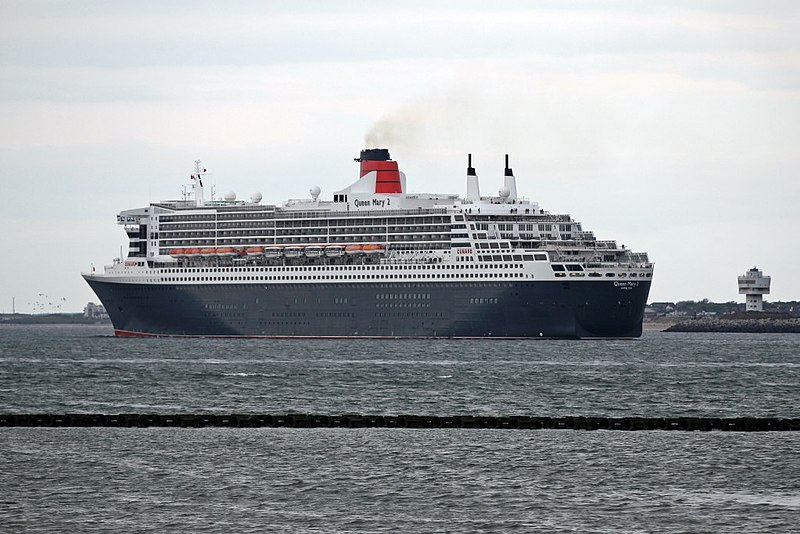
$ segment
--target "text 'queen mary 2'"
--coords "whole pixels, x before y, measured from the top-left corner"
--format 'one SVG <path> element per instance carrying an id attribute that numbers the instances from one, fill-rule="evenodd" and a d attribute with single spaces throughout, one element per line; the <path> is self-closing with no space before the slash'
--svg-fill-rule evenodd
<path id="1" fill-rule="evenodd" d="M 468 162 L 466 195 L 407 193 L 406 178 L 385 148 L 361 151 L 359 180 L 334 194 L 331 200 L 320 200 L 318 187 L 311 188 L 311 199 L 286 201 L 281 207 L 262 203 L 258 192 L 248 201 L 238 201 L 232 193 L 223 200 L 203 201 L 203 171 L 198 164 L 182 200 L 161 202 L 119 213 L 117 222 L 125 227 L 131 242 L 127 259 L 117 259 L 101 273 L 82 274 L 103 303 L 119 336 L 361 337 L 609 338 L 639 336 L 654 267 L 645 253 L 634 253 L 613 241 L 600 241 L 570 216 L 553 214 L 518 196 L 515 178 L 506 160 L 504 181 L 498 196 L 481 196 L 475 168 Z"/>

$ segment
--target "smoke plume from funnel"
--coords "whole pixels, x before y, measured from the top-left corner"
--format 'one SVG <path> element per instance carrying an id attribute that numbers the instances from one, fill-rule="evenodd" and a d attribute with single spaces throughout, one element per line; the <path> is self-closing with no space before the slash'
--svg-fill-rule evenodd
<path id="1" fill-rule="evenodd" d="M 604 92 L 600 92 L 590 83 L 577 83 L 575 76 L 561 74 L 544 77 L 525 69 L 504 69 L 484 68 L 478 78 L 474 69 L 455 76 L 451 84 L 435 87 L 402 103 L 397 108 L 387 108 L 368 129 L 365 136 L 365 147 L 389 147 L 395 155 L 406 160 L 411 153 L 418 159 L 448 153 L 460 160 L 464 153 L 503 154 L 511 151 L 530 166 L 533 161 L 539 169 L 592 168 L 605 164 L 609 139 L 625 139 L 629 113 L 620 111 L 617 104 L 624 101 L 619 96 L 618 85 L 613 85 Z"/>
<path id="2" fill-rule="evenodd" d="M 476 110 L 484 109 L 473 95 L 471 89 L 466 89 L 459 85 L 449 90 L 441 91 L 419 96 L 384 115 L 370 127 L 365 137 L 366 146 L 379 147 L 388 147 L 397 150 L 419 153 L 427 150 L 443 138 L 451 138 L 457 133 L 462 134 L 469 131 L 471 122 L 475 117 Z"/>
<path id="3" fill-rule="evenodd" d="M 416 146 L 420 140 L 425 122 L 421 115 L 411 110 L 405 109 L 384 117 L 378 120 L 369 130 L 365 136 L 365 147 L 379 147 L 406 148 Z"/>

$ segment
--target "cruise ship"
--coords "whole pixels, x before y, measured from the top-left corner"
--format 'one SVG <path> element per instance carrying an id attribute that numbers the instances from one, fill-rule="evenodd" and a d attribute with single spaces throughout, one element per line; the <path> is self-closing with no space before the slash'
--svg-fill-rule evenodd
<path id="1" fill-rule="evenodd" d="M 281 206 L 263 203 L 260 192 L 243 201 L 230 192 L 218 200 L 204 200 L 204 171 L 197 161 L 181 200 L 164 201 L 118 213 L 117 222 L 128 233 L 129 247 L 126 258 L 117 258 L 101 272 L 82 273 L 107 310 L 117 336 L 138 336 L 398 338 L 631 338 L 641 336 L 643 316 L 654 269 L 646 253 L 632 251 L 612 240 L 599 240 L 568 214 L 553 214 L 517 194 L 516 180 L 506 154 L 504 173 L 497 195 L 482 195 L 477 174 L 468 155 L 465 195 L 408 193 L 406 177 L 385 148 L 361 150 L 358 180 L 323 201 L 318 187 L 311 188 L 309 198 L 285 201 Z"/>

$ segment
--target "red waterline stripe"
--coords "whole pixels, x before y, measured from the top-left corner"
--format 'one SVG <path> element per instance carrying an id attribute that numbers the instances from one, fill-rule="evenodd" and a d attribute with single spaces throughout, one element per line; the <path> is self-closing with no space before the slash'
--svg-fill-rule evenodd
<path id="1" fill-rule="evenodd" d="M 465 340 L 551 340 L 560 339 L 597 340 L 633 340 L 638 339 L 633 337 L 600 337 L 568 338 L 542 337 L 514 337 L 492 336 L 455 336 L 451 337 L 437 336 L 379 336 L 313 335 L 201 335 L 169 334 L 149 333 L 115 329 L 113 334 L 117 337 L 168 338 L 228 339 L 340 339 L 344 340 L 365 339 L 387 340 L 398 339 L 442 339 Z"/>

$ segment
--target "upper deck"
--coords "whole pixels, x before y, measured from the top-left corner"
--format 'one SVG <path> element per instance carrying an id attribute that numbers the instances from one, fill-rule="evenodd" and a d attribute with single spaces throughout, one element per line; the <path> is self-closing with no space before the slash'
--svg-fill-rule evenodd
<path id="1" fill-rule="evenodd" d="M 649 264 L 646 253 L 632 253 L 611 240 L 599 241 L 568 214 L 550 214 L 536 203 L 517 196 L 516 182 L 507 160 L 504 184 L 497 196 L 481 196 L 476 174 L 470 163 L 467 174 L 467 197 L 450 194 L 407 194 L 406 177 L 389 158 L 388 151 L 375 149 L 362 152 L 360 178 L 348 187 L 333 193 L 333 200 L 321 200 L 319 188 L 310 189 L 310 198 L 290 200 L 279 206 L 261 203 L 261 194 L 255 193 L 248 202 L 228 196 L 225 200 L 203 201 L 202 173 L 192 175 L 192 191 L 181 200 L 153 203 L 149 207 L 120 212 L 117 223 L 124 225 L 130 239 L 129 258 L 142 258 L 151 266 L 203 264 L 232 265 L 237 261 L 268 265 L 277 262 L 344 262 L 357 259 L 362 262 L 389 261 L 396 259 L 426 261 L 485 261 L 501 250 L 530 253 L 544 251 L 549 261 L 591 264 Z M 370 255 L 353 251 L 368 248 Z"/>

